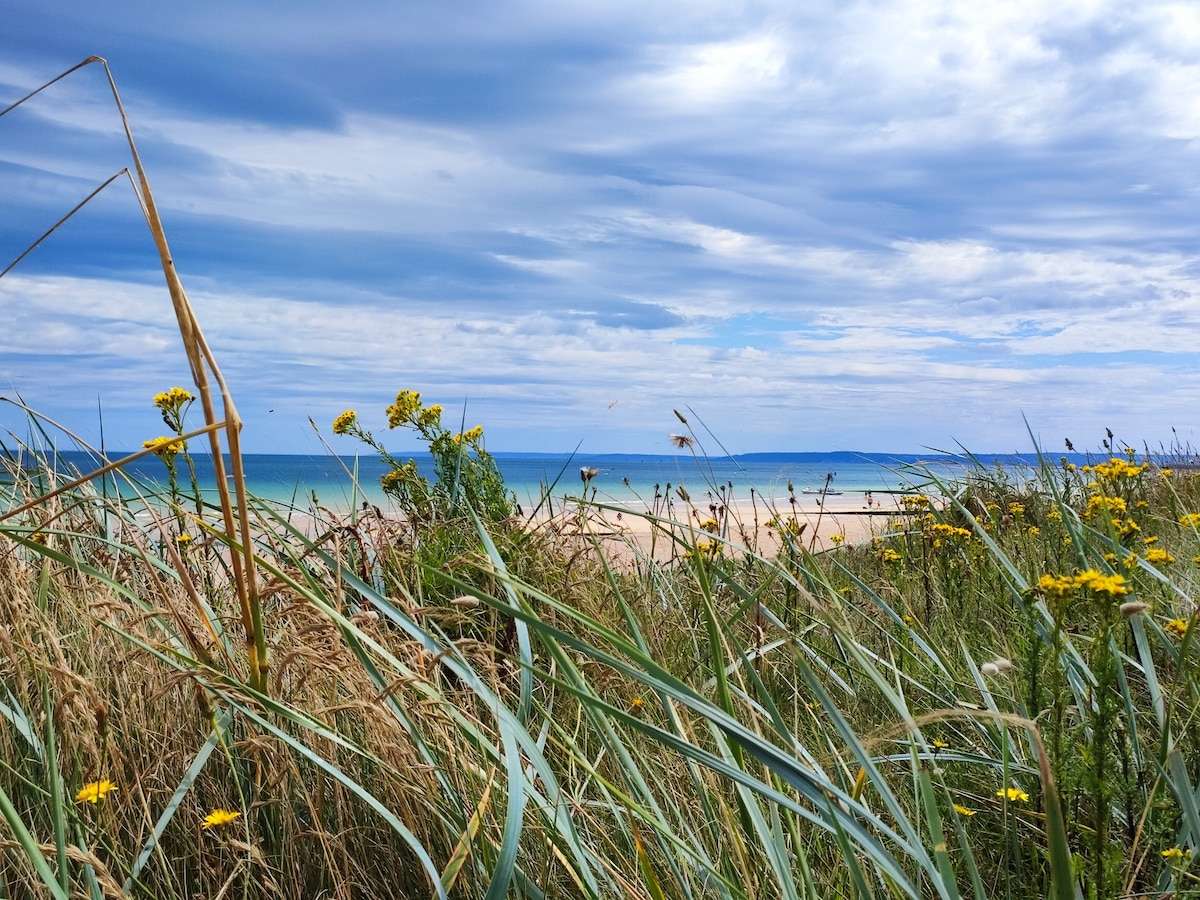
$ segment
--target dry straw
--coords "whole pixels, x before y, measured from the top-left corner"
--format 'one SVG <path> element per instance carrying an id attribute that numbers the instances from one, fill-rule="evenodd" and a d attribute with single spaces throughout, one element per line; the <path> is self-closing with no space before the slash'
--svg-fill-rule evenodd
<path id="1" fill-rule="evenodd" d="M 0 111 L 0 118 L 72 73 L 98 62 L 103 67 L 122 122 L 138 181 L 129 180 L 154 238 L 191 372 L 202 405 L 210 446 L 225 530 L 231 551 L 231 564 L 240 606 L 252 686 L 263 691 L 267 686 L 269 665 L 255 573 L 246 488 L 240 443 L 241 419 L 214 356 L 203 335 L 171 257 L 169 246 L 117 87 L 106 60 L 92 55 Z M 129 169 L 124 169 L 108 179 L 36 241 L 0 274 L 1 278 L 84 205 Z M 224 431 L 234 487 L 234 497 L 229 494 L 220 435 Z M 223 417 L 218 419 L 214 400 L 213 382 L 220 393 Z M 114 467 L 109 465 L 89 475 L 85 480 L 99 477 Z M 136 454 L 118 462 L 118 466 L 142 454 Z"/>

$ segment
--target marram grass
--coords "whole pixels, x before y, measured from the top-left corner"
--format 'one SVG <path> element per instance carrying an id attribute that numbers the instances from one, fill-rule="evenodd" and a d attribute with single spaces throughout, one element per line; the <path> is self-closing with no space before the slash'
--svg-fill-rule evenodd
<path id="1" fill-rule="evenodd" d="M 197 387 L 153 395 L 169 433 L 142 448 L 163 460 L 166 485 L 111 489 L 122 463 L 99 458 L 86 476 L 58 470 L 42 420 L 31 414 L 29 438 L 3 441 L 0 529 L 0 897 L 581 897 L 716 898 L 1171 896 L 1197 892 L 1193 862 L 1200 835 L 1196 597 L 1200 555 L 1200 487 L 1195 470 L 1112 444 L 1088 467 L 1046 460 L 1027 482 L 981 468 L 952 485 L 913 470 L 914 490 L 872 542 L 815 553 L 794 518 L 774 510 L 760 522 L 740 522 L 719 484 L 702 501 L 682 489 L 650 506 L 651 541 L 618 548 L 604 538 L 612 510 L 582 500 L 521 519 L 476 426 L 455 431 L 411 390 L 388 409 L 389 426 L 414 429 L 429 445 L 438 479 L 430 483 L 344 412 L 332 431 L 364 441 L 390 462 L 387 509 L 342 515 L 257 502 L 241 485 L 237 413 L 179 284 L 130 134 L 138 184 Z M 210 505 L 195 487 L 187 440 L 225 434 L 237 487 Z M 706 472 L 700 444 L 681 415 L 687 434 L 674 436 Z M 783 548 L 763 554 L 757 536 L 768 522 Z M 183 418 L 197 398 L 206 424 L 188 432 Z M 221 393 L 224 418 L 217 416 L 210 379 Z"/>
<path id="2" fill-rule="evenodd" d="M 0 805 L 8 827 L 1 887 L 10 895 L 186 897 L 228 891 L 265 897 L 425 895 L 718 897 L 1137 896 L 1190 889 L 1197 826 L 1195 622 L 1200 486 L 1195 475 L 1124 453 L 1081 471 L 1048 462 L 1028 484 L 983 469 L 901 506 L 875 541 L 814 554 L 794 544 L 770 559 L 683 522 L 657 521 L 661 540 L 681 544 L 670 562 L 593 541 L 608 513 L 583 501 L 569 510 L 576 533 L 474 515 L 471 507 L 431 506 L 422 520 L 395 510 L 337 518 L 257 503 L 253 549 L 275 669 L 266 692 L 254 685 L 240 646 L 237 593 L 218 509 L 195 509 L 185 487 L 116 502 L 86 482 L 0 521 L 0 601 L 3 605 Z M 11 509 L 70 476 L 23 447 L 8 448 Z"/>

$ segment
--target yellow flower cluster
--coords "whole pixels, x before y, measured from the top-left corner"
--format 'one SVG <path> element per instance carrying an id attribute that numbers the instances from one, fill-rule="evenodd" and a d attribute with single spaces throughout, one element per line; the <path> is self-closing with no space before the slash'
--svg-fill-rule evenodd
<path id="1" fill-rule="evenodd" d="M 1185 856 L 1190 855 L 1190 851 L 1177 847 L 1173 847 L 1163 851 L 1161 854 L 1164 859 L 1172 860 L 1177 862 L 1182 860 Z"/>
<path id="2" fill-rule="evenodd" d="M 453 439 L 455 443 L 461 443 L 476 444 L 482 437 L 483 433 L 483 429 L 480 424 L 465 432 L 455 435 Z"/>
<path id="3" fill-rule="evenodd" d="M 393 429 L 410 422 L 421 407 L 419 392 L 404 390 L 397 394 L 395 402 L 386 409 L 389 427 Z"/>
<path id="4" fill-rule="evenodd" d="M 1181 525 L 1189 526 L 1195 528 L 1200 528 L 1200 513 L 1191 513 L 1184 516 L 1179 520 Z"/>
<path id="5" fill-rule="evenodd" d="M 428 407 L 421 408 L 417 416 L 417 423 L 420 428 L 432 428 L 440 425 L 440 418 L 444 408 L 439 404 L 435 404 Z"/>
<path id="6" fill-rule="evenodd" d="M 161 457 L 168 459 L 172 458 L 178 453 L 186 448 L 186 442 L 177 437 L 159 437 L 154 439 L 145 441 L 142 447 L 152 450 Z"/>
<path id="7" fill-rule="evenodd" d="M 721 544 L 716 541 L 705 541 L 701 540 L 696 543 L 694 549 L 687 551 L 684 555 L 685 558 L 714 559 L 721 553 Z"/>
<path id="8" fill-rule="evenodd" d="M 1125 500 L 1120 497 L 1107 496 L 1098 494 L 1090 497 L 1084 514 L 1085 518 L 1091 518 L 1101 511 L 1105 512 L 1110 516 L 1123 516 L 1127 511 L 1127 505 Z"/>
<path id="9" fill-rule="evenodd" d="M 1175 558 L 1169 554 L 1166 550 L 1158 547 L 1151 547 L 1146 552 L 1145 557 L 1146 561 L 1154 564 L 1161 563 L 1167 564 L 1175 562 Z"/>
<path id="10" fill-rule="evenodd" d="M 885 548 L 882 555 L 882 558 L 885 563 L 892 563 L 902 561 L 902 555 L 890 548 Z"/>
<path id="11" fill-rule="evenodd" d="M 1135 464 L 1127 459 L 1117 457 L 1113 457 L 1106 463 L 1100 463 L 1093 466 L 1092 471 L 1098 479 L 1111 482 L 1121 479 L 1129 479 L 1136 478 L 1149 468 L 1149 463 Z"/>
<path id="12" fill-rule="evenodd" d="M 1102 593 L 1117 596 L 1129 593 L 1129 589 L 1125 585 L 1125 580 L 1123 576 L 1118 574 L 1106 575 L 1095 570 L 1090 569 L 1079 573 L 1074 577 L 1074 581 L 1077 586 L 1095 593 Z"/>
<path id="13" fill-rule="evenodd" d="M 1120 564 L 1127 570 L 1132 570 L 1136 568 L 1138 564 L 1139 558 L 1136 553 L 1129 553 L 1119 560 Z M 1105 553 L 1103 559 L 1111 564 L 1115 565 L 1118 561 L 1118 557 L 1113 553 Z"/>
<path id="14" fill-rule="evenodd" d="M 1120 536 L 1127 537 L 1140 531 L 1140 527 L 1135 520 L 1129 518 L 1122 520 L 1114 520 L 1114 526 Z"/>
<path id="15" fill-rule="evenodd" d="M 1053 599 L 1066 598 L 1072 595 L 1076 587 L 1074 579 L 1069 576 L 1064 576 L 1045 574 L 1040 577 L 1037 587 L 1038 591 L 1047 597 Z"/>
<path id="16" fill-rule="evenodd" d="M 347 410 L 336 417 L 331 428 L 335 434 L 344 435 L 350 432 L 356 426 L 356 412 L 353 410 Z"/>
<path id="17" fill-rule="evenodd" d="M 410 461 L 390 471 L 381 477 L 381 486 L 385 492 L 393 492 L 398 490 L 405 484 L 415 481 L 419 476 L 415 462 Z"/>
<path id="18" fill-rule="evenodd" d="M 161 410 L 177 410 L 186 404 L 191 402 L 196 398 L 187 390 L 180 387 L 172 387 L 169 391 L 156 394 L 153 401 L 154 406 Z"/>
<path id="19" fill-rule="evenodd" d="M 780 532 L 782 536 L 788 536 L 794 538 L 798 538 L 806 528 L 806 524 L 801 524 L 794 518 L 781 518 L 777 516 L 771 519 L 767 522 L 767 526 L 777 528 Z"/>
<path id="20" fill-rule="evenodd" d="M 1187 632 L 1188 626 L 1188 622 L 1181 618 L 1176 618 L 1163 626 L 1165 631 L 1181 638 Z"/>
<path id="21" fill-rule="evenodd" d="M 973 536 L 970 530 L 942 523 L 935 523 L 928 526 L 925 530 L 929 536 L 947 538 L 961 538 L 968 539 Z"/>
<path id="22" fill-rule="evenodd" d="M 908 495 L 900 498 L 900 502 L 906 512 L 911 512 L 928 507 L 930 504 L 929 498 L 925 495 Z"/>
<path id="23" fill-rule="evenodd" d="M 708 518 L 701 522 L 699 526 L 701 530 L 711 533 L 716 533 L 719 527 L 715 518 Z"/>

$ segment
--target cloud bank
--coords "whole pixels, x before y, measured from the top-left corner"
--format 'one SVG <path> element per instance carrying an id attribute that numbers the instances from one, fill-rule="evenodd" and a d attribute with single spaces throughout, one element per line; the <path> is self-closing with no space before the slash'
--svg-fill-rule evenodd
<path id="1" fill-rule="evenodd" d="M 400 388 L 413 388 L 485 425 L 494 450 L 666 451 L 675 408 L 689 408 L 731 451 L 855 449 L 902 452 L 961 443 L 975 450 L 1029 449 L 1023 415 L 1048 446 L 1097 444 L 1107 426 L 1129 441 L 1196 440 L 1198 258 L 1194 241 L 1200 99 L 1200 14 L 1188 3 L 1007 4 L 990 10 L 936 2 L 684 4 L 462 4 L 450 9 L 353 3 L 334 14 L 319 4 L 216 5 L 176 11 L 124 0 L 118 16 L 52 2 L 22 10 L 0 40 L 0 104 L 10 101 L 92 52 L 108 57 L 125 100 L 183 278 L 245 417 L 248 449 L 319 449 L 307 419 L 324 425 L 349 406 L 370 423 Z M 129 188 L 118 181 L 0 282 L 0 301 L 12 326 L 0 336 L 0 379 L 34 406 L 94 434 L 100 402 L 109 444 L 135 444 L 156 427 L 149 396 L 188 377 L 150 241 Z M 101 71 L 79 73 L 0 121 L 0 253 L 6 263 L 128 158 Z"/>

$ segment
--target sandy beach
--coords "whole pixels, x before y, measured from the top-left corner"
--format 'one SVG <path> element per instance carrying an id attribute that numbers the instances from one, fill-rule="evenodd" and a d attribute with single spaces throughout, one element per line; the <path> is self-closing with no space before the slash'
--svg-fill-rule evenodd
<path id="1" fill-rule="evenodd" d="M 854 544 L 868 541 L 881 532 L 899 511 L 893 501 L 885 505 L 873 500 L 869 506 L 862 492 L 820 498 L 810 495 L 797 495 L 795 503 L 740 500 L 727 504 L 702 505 L 676 501 L 653 517 L 645 504 L 637 507 L 601 504 L 567 505 L 557 508 L 551 516 L 539 516 L 532 526 L 570 535 L 587 531 L 599 540 L 602 547 L 616 559 L 635 560 L 638 556 L 651 554 L 659 562 L 684 552 L 682 547 L 668 535 L 672 528 L 686 541 L 705 540 L 702 527 L 707 520 L 717 521 L 718 534 L 735 547 L 749 547 L 767 558 L 780 551 L 782 540 L 777 518 L 787 527 L 800 530 L 795 540 L 806 549 L 821 551 L 841 543 Z"/>

